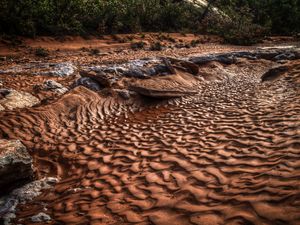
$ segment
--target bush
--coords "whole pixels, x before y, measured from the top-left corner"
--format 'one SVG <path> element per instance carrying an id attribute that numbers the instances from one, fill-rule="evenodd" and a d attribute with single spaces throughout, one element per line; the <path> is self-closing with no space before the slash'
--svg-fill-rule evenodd
<path id="1" fill-rule="evenodd" d="M 190 44 L 192 46 L 190 47 L 195 47 L 200 44 L 200 40 L 198 39 L 196 40 L 192 40 Z"/>
<path id="2" fill-rule="evenodd" d="M 204 27 L 205 27 L 207 32 L 216 34 L 224 38 L 224 41 L 227 43 L 239 45 L 251 45 L 260 42 L 263 37 L 265 36 L 268 31 L 268 29 L 261 26 L 253 22 L 253 16 L 249 10 L 246 6 L 245 8 L 240 8 L 239 11 L 232 9 L 228 11 L 228 15 L 222 17 L 210 14 L 208 16 L 203 22 Z"/>
<path id="3" fill-rule="evenodd" d="M 145 42 L 141 41 L 139 42 L 135 42 L 131 43 L 131 49 L 135 50 L 139 49 L 143 49 L 146 44 Z"/>
<path id="4" fill-rule="evenodd" d="M 156 43 L 152 43 L 150 47 L 150 51 L 161 51 L 163 47 L 161 43 L 162 42 L 154 42 Z"/>
<path id="5" fill-rule="evenodd" d="M 37 1 L 29 0 L 0 0 L 0 33 L 30 36 L 33 37 L 37 35 L 96 34 L 130 33 L 137 32 L 155 32 L 159 31 L 164 32 L 181 32 L 183 36 L 188 32 L 196 33 L 202 31 L 208 32 L 212 31 L 219 34 L 230 29 L 225 39 L 231 42 L 239 42 L 242 38 L 251 39 L 241 33 L 254 31 L 255 36 L 266 28 L 270 28 L 271 32 L 277 34 L 290 34 L 300 32 L 300 9 L 299 0 L 274 0 L 270 1 L 254 0 L 210 0 L 215 7 L 218 7 L 219 13 L 214 10 L 207 10 L 212 14 L 219 18 L 223 16 L 217 25 L 202 21 L 204 13 L 208 11 L 200 6 L 195 6 L 194 1 L 176 0 L 54 0 L 41 0 Z M 244 8 L 250 9 L 244 14 Z M 233 37 L 237 31 L 237 39 Z M 252 43 L 247 41 L 244 43 Z"/>
<path id="6" fill-rule="evenodd" d="M 145 31 L 179 31 L 183 28 L 194 29 L 197 22 L 197 15 L 201 14 L 202 9 L 194 6 L 190 3 L 183 1 L 174 2 L 173 0 L 166 0 L 162 1 L 158 0 L 108 0 L 104 1 L 94 0 L 63 0 L 59 1 L 49 0 L 38 1 L 26 0 L 1 0 L 0 5 L 0 32 L 12 34 L 32 36 L 45 34 L 49 35 L 75 34 L 96 33 L 100 34 L 117 33 L 127 33 Z"/>
<path id="7" fill-rule="evenodd" d="M 95 48 L 93 48 L 90 50 L 90 54 L 93 55 L 99 55 L 100 54 L 100 50 Z"/>
<path id="8" fill-rule="evenodd" d="M 35 49 L 35 55 L 39 57 L 45 57 L 49 56 L 49 54 L 48 50 L 47 50 L 43 48 L 39 48 Z"/>

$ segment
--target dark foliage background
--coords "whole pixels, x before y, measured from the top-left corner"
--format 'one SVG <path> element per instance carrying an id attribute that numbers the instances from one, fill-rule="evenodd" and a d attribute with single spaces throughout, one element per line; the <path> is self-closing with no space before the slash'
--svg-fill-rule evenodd
<path id="1" fill-rule="evenodd" d="M 147 31 L 174 32 L 213 33 L 221 35 L 229 42 L 235 42 L 241 44 L 250 44 L 257 41 L 257 37 L 260 37 L 266 34 L 287 35 L 295 34 L 300 32 L 300 0 L 209 0 L 209 7 L 199 7 L 187 1 L 180 0 L 79 0 L 0 0 L 0 30 L 1 34 L 32 36 L 40 35 L 97 34 L 125 33 Z"/>

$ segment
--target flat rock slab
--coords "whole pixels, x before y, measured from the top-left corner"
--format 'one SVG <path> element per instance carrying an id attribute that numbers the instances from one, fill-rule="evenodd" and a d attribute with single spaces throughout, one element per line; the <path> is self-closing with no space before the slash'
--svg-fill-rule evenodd
<path id="1" fill-rule="evenodd" d="M 32 95 L 28 93 L 20 91 L 12 90 L 8 90 L 8 93 L 2 98 L 0 98 L 0 111 L 7 109 L 8 110 L 12 110 L 18 108 L 22 108 L 31 107 L 40 103 L 39 99 Z"/>
<path id="2" fill-rule="evenodd" d="M 25 146 L 21 142 L 17 140 L 6 140 L 0 139 L 0 178 L 1 176 L 0 183 L 0 190 L 10 189 L 17 186 L 18 183 L 26 180 L 30 180 L 33 176 L 32 159 L 27 151 Z"/>
<path id="3" fill-rule="evenodd" d="M 137 80 L 130 84 L 129 89 L 138 93 L 145 96 L 157 98 L 168 98 L 179 97 L 183 96 L 197 93 L 194 87 L 197 82 L 196 78 L 193 77 L 193 75 L 181 72 L 177 72 L 174 75 L 160 76 L 149 79 L 141 80 Z"/>

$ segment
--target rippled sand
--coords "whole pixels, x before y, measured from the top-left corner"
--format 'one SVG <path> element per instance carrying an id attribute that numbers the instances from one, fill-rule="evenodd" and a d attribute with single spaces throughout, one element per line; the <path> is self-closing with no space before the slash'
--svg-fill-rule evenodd
<path id="1" fill-rule="evenodd" d="M 218 73 L 220 80 L 198 83 L 197 94 L 176 99 L 150 102 L 146 99 L 137 99 L 126 101 L 113 97 L 102 96 L 83 87 L 78 87 L 49 105 L 18 112 L 6 112 L 1 114 L 0 136 L 19 139 L 26 145 L 33 155 L 38 176 L 59 176 L 61 180 L 54 189 L 45 193 L 33 202 L 19 207 L 17 223 L 31 224 L 30 216 L 44 210 L 53 218 L 52 224 L 169 224 L 177 225 L 190 224 L 212 225 L 223 224 L 270 224 L 300 224 L 300 93 L 300 66 L 299 61 L 292 64 L 290 71 L 275 81 L 262 83 L 260 76 L 273 65 L 270 61 L 247 61 L 240 64 L 222 67 L 226 77 Z"/>

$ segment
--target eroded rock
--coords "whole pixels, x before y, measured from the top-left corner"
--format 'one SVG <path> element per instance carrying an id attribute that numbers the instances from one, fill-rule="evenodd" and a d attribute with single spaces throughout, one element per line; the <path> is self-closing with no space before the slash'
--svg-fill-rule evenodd
<path id="1" fill-rule="evenodd" d="M 21 142 L 17 140 L 6 140 L 0 139 L 0 178 L 1 176 L 0 183 L 0 190 L 4 191 L 6 190 L 10 190 L 14 188 L 25 181 L 30 181 L 33 176 L 32 159 L 27 151 L 25 146 Z"/>

